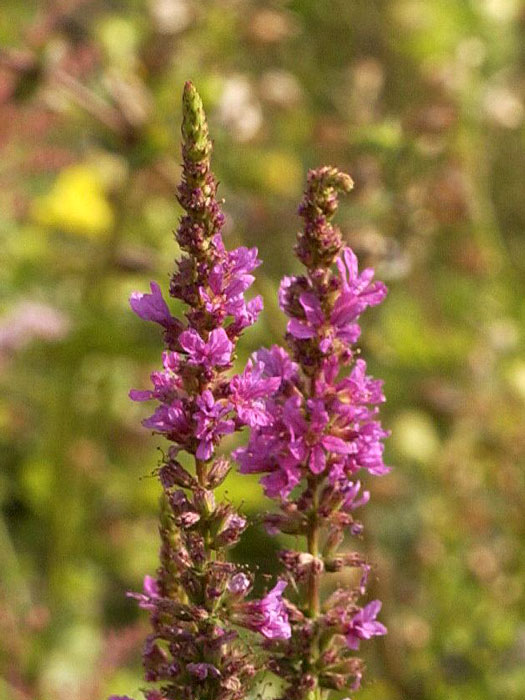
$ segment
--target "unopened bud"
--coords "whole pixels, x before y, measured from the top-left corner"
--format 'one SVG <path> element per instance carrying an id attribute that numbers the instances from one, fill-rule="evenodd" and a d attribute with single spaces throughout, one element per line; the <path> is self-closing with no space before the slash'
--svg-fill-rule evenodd
<path id="1" fill-rule="evenodd" d="M 212 147 L 211 141 L 209 137 L 207 123 L 202 101 L 194 85 L 188 80 L 184 87 L 182 103 L 183 116 L 182 129 L 185 156 L 195 162 L 207 159 L 211 153 Z"/>
<path id="2" fill-rule="evenodd" d="M 213 489 L 217 488 L 224 480 L 230 471 L 231 467 L 229 460 L 223 457 L 218 457 L 212 464 L 208 471 L 206 479 L 206 484 L 208 488 Z"/>
<path id="3" fill-rule="evenodd" d="M 284 514 L 272 513 L 264 517 L 264 524 L 268 534 L 274 535 L 280 532 L 287 534 L 303 534 L 306 526 L 306 520 L 303 515 L 299 513 L 288 514 Z"/>
<path id="4" fill-rule="evenodd" d="M 344 674 L 328 673 L 320 674 L 319 681 L 321 687 L 336 690 L 341 690 L 347 685 L 348 679 Z"/>
<path id="5" fill-rule="evenodd" d="M 215 546 L 219 548 L 231 546 L 237 542 L 247 525 L 247 520 L 232 510 L 223 512 L 221 520 L 218 523 L 218 532 L 215 541 Z"/>
<path id="6" fill-rule="evenodd" d="M 293 550 L 284 550 L 279 553 L 279 557 L 285 567 L 294 577 L 298 581 L 304 580 L 312 573 L 316 575 L 320 574 L 324 569 L 324 565 L 322 560 L 313 556 L 312 554 L 305 552 L 297 552 Z"/>
<path id="7" fill-rule="evenodd" d="M 178 520 L 179 524 L 184 528 L 190 528 L 197 523 L 200 519 L 200 515 L 193 511 L 188 511 L 188 512 L 181 514 Z"/>
<path id="8" fill-rule="evenodd" d="M 215 510 L 216 504 L 213 492 L 205 489 L 199 489 L 195 492 L 193 500 L 195 508 L 200 512 L 203 517 L 209 517 Z"/>
<path id="9" fill-rule="evenodd" d="M 344 562 L 343 557 L 335 557 L 331 559 L 325 559 L 325 568 L 327 572 L 332 573 L 341 571 L 344 566 Z"/>
<path id="10" fill-rule="evenodd" d="M 161 467 L 159 471 L 159 475 L 161 483 L 164 489 L 168 489 L 177 486 L 187 488 L 192 488 L 196 483 L 194 478 L 187 472 L 177 460 L 170 460 L 169 462 Z"/>
<path id="11" fill-rule="evenodd" d="M 332 528 L 327 536 L 323 550 L 323 554 L 328 557 L 335 553 L 344 540 L 344 534 L 341 528 Z"/>
<path id="12" fill-rule="evenodd" d="M 358 536 L 362 534 L 364 527 L 362 523 L 357 521 L 354 521 L 350 527 L 350 533 L 354 536 Z"/>
<path id="13" fill-rule="evenodd" d="M 231 578 L 228 584 L 228 591 L 233 597 L 240 598 L 244 597 L 248 592 L 252 586 L 252 582 L 250 578 L 246 574 L 242 573 L 238 573 Z"/>

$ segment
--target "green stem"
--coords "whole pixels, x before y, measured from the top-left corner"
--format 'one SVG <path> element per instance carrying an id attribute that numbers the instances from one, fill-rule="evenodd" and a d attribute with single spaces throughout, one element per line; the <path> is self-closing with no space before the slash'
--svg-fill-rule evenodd
<path id="1" fill-rule="evenodd" d="M 317 557 L 319 552 L 319 538 L 320 530 L 317 517 L 318 501 L 318 486 L 316 482 L 311 482 L 312 494 L 312 511 L 310 517 L 310 522 L 307 534 L 307 543 L 308 551 L 313 557 Z M 315 567 L 312 567 L 308 585 L 308 608 L 310 617 L 314 618 L 318 616 L 320 611 L 320 575 L 315 571 Z"/>
<path id="2" fill-rule="evenodd" d="M 196 474 L 198 482 L 201 487 L 205 488 L 206 480 L 206 468 L 205 463 L 201 460 L 195 458 Z"/>

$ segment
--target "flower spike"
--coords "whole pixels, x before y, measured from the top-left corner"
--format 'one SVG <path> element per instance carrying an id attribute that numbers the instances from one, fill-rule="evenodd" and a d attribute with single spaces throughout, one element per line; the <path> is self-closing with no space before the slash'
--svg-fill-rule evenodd
<path id="1" fill-rule="evenodd" d="M 310 171 L 299 214 L 305 220 L 294 251 L 307 269 L 304 275 L 284 278 L 279 293 L 280 305 L 288 317 L 286 340 L 291 354 L 276 346 L 255 353 L 252 359 L 264 379 L 279 382 L 276 390 L 265 397 L 265 409 L 273 417 L 270 423 L 252 424 L 249 443 L 235 452 L 242 473 L 262 472 L 261 483 L 267 496 L 277 501 L 280 511 L 267 515 L 265 523 L 270 534 L 284 533 L 304 536 L 304 551 L 282 550 L 280 557 L 288 578 L 299 595 L 297 601 L 283 599 L 283 605 L 290 610 L 290 633 L 285 641 L 268 638 L 264 645 L 269 653 L 271 669 L 287 683 L 280 700 L 315 700 L 326 697 L 328 690 L 357 690 L 363 674 L 363 662 L 353 654 L 363 640 L 386 633 L 386 627 L 375 619 L 382 604 L 377 600 L 361 608 L 357 601 L 365 592 L 370 566 L 358 553 L 338 553 L 345 534 L 359 535 L 363 530 L 354 513 L 368 502 L 371 492 L 361 489 L 358 471 L 378 476 L 388 471 L 382 460 L 384 431 L 377 419 L 377 405 L 384 401 L 381 383 L 367 375 L 365 361 L 356 359 L 353 345 L 360 337 L 359 317 L 367 307 L 379 304 L 387 293 L 384 284 L 373 281 L 373 270 L 358 271 L 356 255 L 343 244 L 340 230 L 330 222 L 338 207 L 338 193 L 352 190 L 352 178 L 332 167 Z M 322 606 L 321 587 L 324 572 L 340 571 L 346 567 L 361 569 L 358 586 L 335 592 Z"/>
<path id="2" fill-rule="evenodd" d="M 216 502 L 214 491 L 226 477 L 231 467 L 227 458 L 215 455 L 224 436 L 255 422 L 266 424 L 271 420 L 260 397 L 274 384 L 249 364 L 243 374 L 230 376 L 236 345 L 243 330 L 254 323 L 263 304 L 260 298 L 248 300 L 244 296 L 254 279 L 251 273 L 259 264 L 256 249 L 238 248 L 228 252 L 220 235 L 224 219 L 217 196 L 217 183 L 209 165 L 212 148 L 202 102 L 191 82 L 184 86 L 182 133 L 183 176 L 179 189 L 179 200 L 184 212 L 175 236 L 183 253 L 170 282 L 170 296 L 186 303 L 185 321 L 173 317 L 158 285 L 152 281 L 150 294 L 133 293 L 129 304 L 140 318 L 153 321 L 163 326 L 166 346 L 162 370 L 152 373 L 153 389 L 131 391 L 132 400 L 158 402 L 153 414 L 143 421 L 144 426 L 165 436 L 172 444 L 158 473 L 163 492 L 160 534 L 161 538 L 160 565 L 155 576 L 145 576 L 143 593 L 132 595 L 149 614 L 153 630 L 146 643 L 143 656 L 146 681 L 161 687 L 145 691 L 147 700 L 243 700 L 249 693 L 259 664 L 244 636 L 238 633 L 239 626 L 273 639 L 288 635 L 287 615 L 276 588 L 260 601 L 245 601 L 251 589 L 251 580 L 239 566 L 228 561 L 227 550 L 237 543 L 248 523 L 229 502 Z M 180 452 L 189 453 L 195 467 L 186 468 L 177 460 Z"/>

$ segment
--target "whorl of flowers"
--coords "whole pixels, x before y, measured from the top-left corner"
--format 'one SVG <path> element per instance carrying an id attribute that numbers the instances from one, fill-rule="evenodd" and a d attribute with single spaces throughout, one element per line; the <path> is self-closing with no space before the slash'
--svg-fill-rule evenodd
<path id="1" fill-rule="evenodd" d="M 323 698 L 329 690 L 358 689 L 363 671 L 362 661 L 353 654 L 361 640 L 386 633 L 386 629 L 376 618 L 382 604 L 376 600 L 361 608 L 358 601 L 364 593 L 370 567 L 359 553 L 338 553 L 346 532 L 357 536 L 363 528 L 354 518 L 354 511 L 368 502 L 370 494 L 360 486 L 359 471 L 381 476 L 389 470 L 383 463 L 383 438 L 387 436 L 377 419 L 378 406 L 384 399 L 381 382 L 368 377 L 364 360 L 356 358 L 357 353 L 353 346 L 361 334 L 357 319 L 366 308 L 381 303 L 387 291 L 382 282 L 374 282 L 371 268 L 359 273 L 357 260 L 352 250 L 343 246 L 340 231 L 329 222 L 338 207 L 338 193 L 352 190 L 352 178 L 329 166 L 309 172 L 307 189 L 298 212 L 304 220 L 304 230 L 299 233 L 295 253 L 307 269 L 304 275 L 284 278 L 280 288 L 280 305 L 289 318 L 286 337 L 291 356 L 281 346 L 255 352 L 253 363 L 266 381 L 276 382 L 276 389 L 267 395 L 263 409 L 273 420 L 252 426 L 249 444 L 235 451 L 242 473 L 263 472 L 262 482 L 266 495 L 278 501 L 279 511 L 265 517 L 268 531 L 304 536 L 305 551 L 281 551 L 281 559 L 291 590 L 298 592 L 293 602 L 285 603 L 290 611 L 291 637 L 287 640 L 264 642 L 270 654 L 270 668 L 287 682 L 282 696 L 287 700 Z M 338 572 L 346 566 L 361 569 L 360 579 L 353 588 L 338 589 L 321 602 L 321 579 L 326 572 Z"/>
<path id="2" fill-rule="evenodd" d="M 252 587 L 252 577 L 226 559 L 227 549 L 237 543 L 247 523 L 230 503 L 217 503 L 213 491 L 223 482 L 232 467 L 228 459 L 214 454 L 222 438 L 248 424 L 253 427 L 268 425 L 271 420 L 262 397 L 277 391 L 280 379 L 263 375 L 261 363 L 249 363 L 242 375 L 228 376 L 235 356 L 235 345 L 243 330 L 254 323 L 263 305 L 259 296 L 246 302 L 244 295 L 254 279 L 251 273 L 259 263 L 256 249 L 239 248 L 227 252 L 220 233 L 224 218 L 216 197 L 217 183 L 210 169 L 211 142 L 201 101 L 192 83 L 186 83 L 183 96 L 183 179 L 179 189 L 179 201 L 184 210 L 176 236 L 183 254 L 172 277 L 169 295 L 186 303 L 185 322 L 173 317 L 158 285 L 152 281 L 150 294 L 133 293 L 130 304 L 140 318 L 162 325 L 166 344 L 162 370 L 152 373 L 152 390 L 130 392 L 134 401 L 156 400 L 159 405 L 143 425 L 165 436 L 172 443 L 158 472 L 164 493 L 164 507 L 161 518 L 161 564 L 155 577 L 145 577 L 143 594 L 133 595 L 150 614 L 153 631 L 146 643 L 143 657 L 147 681 L 157 685 L 146 693 L 147 700 L 240 700 L 246 696 L 257 668 L 248 645 L 241 640 L 233 625 L 257 632 L 267 639 L 288 638 L 291 630 L 281 596 L 284 585 L 282 581 L 260 601 L 245 601 Z M 178 458 L 183 450 L 193 458 L 194 468 L 185 468 Z"/>

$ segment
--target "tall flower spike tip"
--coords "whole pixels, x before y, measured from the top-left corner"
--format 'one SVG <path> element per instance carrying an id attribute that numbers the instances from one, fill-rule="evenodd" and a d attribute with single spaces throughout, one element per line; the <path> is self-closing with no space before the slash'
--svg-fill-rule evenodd
<path id="1" fill-rule="evenodd" d="M 194 162 L 208 160 L 211 154 L 212 148 L 212 144 L 209 135 L 207 122 L 201 98 L 196 89 L 191 81 L 186 81 L 184 88 L 182 101 L 183 109 L 183 114 L 181 131 L 182 131 L 184 155 Z"/>
<path id="2" fill-rule="evenodd" d="M 297 256 L 306 267 L 328 267 L 332 264 L 342 248 L 342 240 L 340 231 L 330 223 L 338 207 L 338 196 L 340 192 L 349 193 L 354 185 L 351 177 L 335 168 L 327 166 L 309 172 L 307 187 L 298 212 L 305 222 L 304 230 L 298 234 L 298 240 L 295 250 Z"/>

